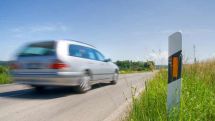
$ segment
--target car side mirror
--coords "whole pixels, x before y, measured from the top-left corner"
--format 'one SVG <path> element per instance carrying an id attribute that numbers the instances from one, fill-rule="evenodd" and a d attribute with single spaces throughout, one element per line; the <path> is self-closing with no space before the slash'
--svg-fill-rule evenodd
<path id="1" fill-rule="evenodd" d="M 109 62 L 113 61 L 109 58 L 107 59 L 105 59 L 104 62 Z"/>

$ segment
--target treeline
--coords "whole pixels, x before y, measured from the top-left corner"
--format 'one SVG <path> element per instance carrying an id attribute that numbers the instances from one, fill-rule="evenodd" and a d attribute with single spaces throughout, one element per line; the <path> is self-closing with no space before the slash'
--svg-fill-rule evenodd
<path id="1" fill-rule="evenodd" d="M 10 61 L 0 61 L 0 66 L 8 66 L 10 62 L 11 64 L 11 61 Z"/>
<path id="2" fill-rule="evenodd" d="M 151 71 L 155 69 L 155 63 L 152 61 L 143 62 L 141 61 L 134 61 L 127 60 L 123 61 L 116 61 L 115 64 L 118 65 L 118 66 L 121 72 L 122 71 Z"/>

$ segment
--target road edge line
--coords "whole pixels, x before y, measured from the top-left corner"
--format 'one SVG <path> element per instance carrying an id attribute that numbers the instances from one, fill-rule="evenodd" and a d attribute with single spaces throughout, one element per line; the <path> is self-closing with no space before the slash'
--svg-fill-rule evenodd
<path id="1" fill-rule="evenodd" d="M 12 83 L 10 84 L 0 84 L 0 87 L 4 87 L 8 86 L 17 85 L 16 83 Z"/>

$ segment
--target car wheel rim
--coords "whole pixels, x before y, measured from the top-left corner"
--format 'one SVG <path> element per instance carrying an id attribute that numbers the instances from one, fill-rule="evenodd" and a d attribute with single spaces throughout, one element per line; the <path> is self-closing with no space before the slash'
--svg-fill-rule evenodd
<path id="1" fill-rule="evenodd" d="M 91 87 L 89 83 L 90 79 L 90 76 L 84 76 L 82 79 L 80 86 L 83 90 L 84 91 L 89 90 Z"/>
<path id="2" fill-rule="evenodd" d="M 115 72 L 113 80 L 116 81 L 118 80 L 118 74 L 116 73 Z"/>

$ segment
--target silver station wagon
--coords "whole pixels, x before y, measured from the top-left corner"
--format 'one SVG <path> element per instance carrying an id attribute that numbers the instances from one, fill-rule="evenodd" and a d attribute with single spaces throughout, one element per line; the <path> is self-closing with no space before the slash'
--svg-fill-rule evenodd
<path id="1" fill-rule="evenodd" d="M 105 58 L 103 54 L 97 50 L 94 46 L 84 43 L 78 41 L 68 40 L 57 40 L 55 41 L 48 41 L 32 43 L 27 45 L 18 52 L 16 59 L 11 65 L 12 69 L 11 73 L 13 78 L 16 83 L 30 85 L 34 87 L 38 90 L 42 89 L 46 86 L 77 86 L 79 92 L 85 92 L 91 89 L 92 84 L 110 81 L 112 84 L 116 84 L 118 79 L 119 71 L 118 67 L 113 63 L 112 64 L 111 59 Z"/>

